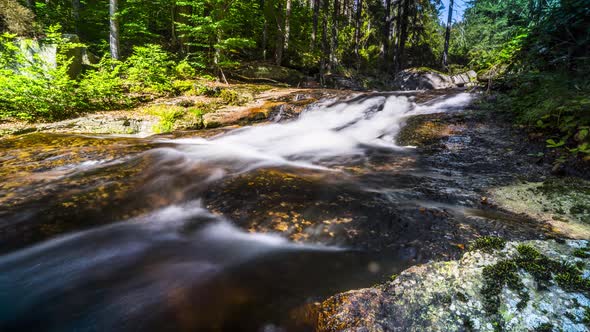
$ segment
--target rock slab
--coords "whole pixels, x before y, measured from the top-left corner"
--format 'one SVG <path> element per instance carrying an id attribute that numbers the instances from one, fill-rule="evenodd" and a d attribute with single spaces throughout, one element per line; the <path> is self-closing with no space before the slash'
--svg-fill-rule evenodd
<path id="1" fill-rule="evenodd" d="M 321 304 L 318 325 L 320 331 L 491 331 L 532 331 L 536 330 L 571 331 L 589 331 L 587 316 L 590 311 L 590 300 L 587 294 L 564 289 L 554 283 L 547 287 L 539 287 L 533 277 L 522 269 L 517 272 L 530 298 L 524 308 L 518 305 L 520 299 L 518 294 L 505 286 L 500 294 L 500 306 L 497 315 L 490 315 L 484 308 L 485 300 L 481 292 L 484 285 L 483 269 L 500 261 L 513 258 L 517 255 L 518 242 L 509 242 L 504 249 L 490 254 L 480 251 L 468 252 L 459 261 L 438 262 L 415 266 L 401 273 L 395 280 L 377 287 L 351 291 L 333 296 Z M 528 241 L 524 243 L 533 247 L 551 259 L 571 264 L 584 265 L 582 275 L 587 280 L 590 276 L 589 259 L 577 257 L 572 253 L 588 247 L 589 240 L 570 240 L 560 243 L 552 241 Z"/>

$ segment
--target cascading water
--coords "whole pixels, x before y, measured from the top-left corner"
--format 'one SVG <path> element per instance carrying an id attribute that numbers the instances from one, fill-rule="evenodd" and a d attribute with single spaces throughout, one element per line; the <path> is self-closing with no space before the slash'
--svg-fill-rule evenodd
<path id="1" fill-rule="evenodd" d="M 421 178 L 396 175 L 395 166 L 411 168 L 413 155 L 394 141 L 407 116 L 460 109 L 471 101 L 471 94 L 460 93 L 417 104 L 408 96 L 397 94 L 360 95 L 348 101 L 323 101 L 306 110 L 296 120 L 241 128 L 211 138 L 151 139 L 119 139 L 80 137 L 81 145 L 59 146 L 62 138 L 47 136 L 46 156 L 26 164 L 35 166 L 33 173 L 6 172 L 6 184 L 0 188 L 0 231 L 4 255 L 0 257 L 0 331 L 146 331 L 214 329 L 221 330 L 308 329 L 313 327 L 297 314 L 308 304 L 340 290 L 370 285 L 411 264 L 416 257 L 414 247 L 399 244 L 401 238 L 418 239 L 421 228 L 407 229 L 413 217 L 404 218 L 392 207 L 413 201 L 419 193 L 406 189 Z M 22 152 L 37 145 L 8 142 L 6 146 Z M 19 165 L 16 156 L 4 154 L 5 167 Z M 44 163 L 50 160 L 65 160 L 57 167 L 47 167 Z M 108 153 L 87 146 L 108 146 Z"/>

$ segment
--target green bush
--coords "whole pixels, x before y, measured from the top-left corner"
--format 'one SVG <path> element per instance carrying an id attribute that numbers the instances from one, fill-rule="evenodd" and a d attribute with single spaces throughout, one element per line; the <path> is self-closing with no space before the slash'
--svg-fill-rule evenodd
<path id="1" fill-rule="evenodd" d="M 159 45 L 149 44 L 147 45 L 134 47 L 133 53 L 124 63 L 125 75 L 126 77 L 125 82 L 128 86 L 131 92 L 135 92 L 162 93 L 166 94 L 174 91 L 173 80 L 173 66 L 174 62 L 170 59 L 169 55 Z"/>
<path id="2" fill-rule="evenodd" d="M 186 59 L 181 61 L 175 66 L 175 71 L 176 77 L 180 78 L 181 79 L 190 79 L 195 77 L 196 76 L 196 72 L 195 70 Z"/>
<path id="3" fill-rule="evenodd" d="M 559 72 L 536 72 L 512 76 L 507 83 L 514 88 L 502 94 L 498 105 L 504 111 L 513 113 L 517 121 L 528 125 L 534 129 L 545 133 L 547 137 L 546 142 L 548 148 L 567 148 L 573 154 L 577 154 L 583 157 L 590 156 L 590 84 L 585 77 Z"/>
<path id="4" fill-rule="evenodd" d="M 80 81 L 78 93 L 86 100 L 88 108 L 96 109 L 97 108 L 105 108 L 112 109 L 112 108 L 124 106 L 131 101 L 124 96 L 123 81 L 121 78 L 122 64 L 105 55 L 101 60 L 94 68 L 94 70 L 90 70 L 85 73 Z"/>
<path id="5" fill-rule="evenodd" d="M 4 68 L 0 70 L 0 118 L 15 117 L 20 119 L 29 120 L 44 118 L 51 120 L 61 119 L 75 114 L 83 103 L 76 92 L 77 83 L 69 77 L 67 64 L 53 68 L 46 69 L 39 65 L 34 64 L 29 67 L 23 68 L 18 71 Z"/>

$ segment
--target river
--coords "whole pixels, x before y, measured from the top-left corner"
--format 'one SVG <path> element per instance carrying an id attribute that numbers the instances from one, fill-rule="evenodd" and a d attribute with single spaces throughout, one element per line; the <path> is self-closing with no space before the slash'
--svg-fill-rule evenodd
<path id="1" fill-rule="evenodd" d="M 291 121 L 278 115 L 272 122 L 248 126 L 205 137 L 198 131 L 175 138 L 160 136 L 145 138 L 54 134 L 29 134 L 0 141 L 0 206 L 0 331 L 184 331 L 207 330 L 232 331 L 290 331 L 313 330 L 313 304 L 335 293 L 380 282 L 414 264 L 459 253 L 455 222 L 470 218 L 505 219 L 500 212 L 476 209 L 479 197 L 471 183 L 487 184 L 503 176 L 499 173 L 455 173 L 443 158 L 435 162 L 421 150 L 399 144 L 396 138 L 409 116 L 464 110 L 475 95 L 455 91 L 444 94 L 370 93 L 353 95 L 346 99 L 326 99 L 312 105 Z"/>

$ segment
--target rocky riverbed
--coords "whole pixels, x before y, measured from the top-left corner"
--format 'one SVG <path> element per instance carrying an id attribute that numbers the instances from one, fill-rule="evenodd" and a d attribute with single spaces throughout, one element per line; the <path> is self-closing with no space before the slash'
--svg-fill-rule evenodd
<path id="1" fill-rule="evenodd" d="M 472 108 L 464 112 L 417 116 L 409 119 L 398 140 L 403 144 L 417 146 L 427 164 L 444 171 L 457 183 L 472 190 L 472 200 L 467 204 L 478 209 L 465 209 L 466 220 L 478 220 L 489 227 L 501 225 L 497 230 L 488 229 L 487 233 L 500 237 L 480 237 L 470 244 L 457 240 L 461 249 L 474 249 L 461 254 L 435 257 L 431 262 L 414 266 L 397 275 L 390 276 L 392 280 L 369 288 L 351 291 L 333 296 L 319 304 L 318 331 L 590 331 L 590 319 L 590 224 L 588 218 L 590 202 L 590 182 L 581 178 L 551 176 L 550 167 L 538 159 L 537 155 L 544 147 L 531 141 L 499 114 L 487 114 Z M 514 238 L 515 231 L 525 229 L 536 224 L 545 240 L 506 242 L 503 238 Z M 455 225 L 461 235 L 474 224 L 469 222 Z M 431 208 L 441 211 L 452 211 L 452 207 L 434 204 Z M 474 199 L 479 194 L 479 203 Z"/>
<path id="2" fill-rule="evenodd" d="M 33 330 L 49 325 L 55 329 L 88 325 L 89 320 L 106 329 L 123 326 L 122 330 L 194 329 L 287 331 L 326 330 L 422 330 L 438 321 L 450 329 L 503 328 L 510 330 L 542 327 L 553 316 L 535 312 L 538 300 L 562 291 L 553 285 L 582 286 L 577 302 L 583 303 L 587 267 L 578 263 L 586 253 L 588 183 L 579 178 L 557 178 L 537 155 L 545 146 L 529 141 L 527 135 L 498 114 L 482 112 L 472 102 L 480 96 L 460 90 L 363 93 L 347 91 L 280 90 L 286 93 L 257 101 L 268 108 L 249 105 L 207 113 L 226 120 L 221 127 L 179 130 L 147 137 L 85 134 L 41 132 L 7 136 L 0 140 L 0 205 L 0 268 L 6 271 L 0 280 L 0 301 L 17 303 L 0 317 L 0 328 L 9 331 Z M 557 312 L 571 317 L 560 323 L 584 326 L 580 313 L 571 311 L 572 297 L 563 295 Z M 533 293 L 525 273 L 540 275 L 549 293 Z M 406 305 L 408 316 L 393 314 L 385 304 L 403 301 L 407 299 L 418 306 Z M 518 295 L 517 309 L 542 317 L 530 322 L 512 307 L 513 298 L 501 295 L 509 291 Z M 481 239 L 493 243 L 495 252 L 466 252 Z M 523 264 L 523 255 L 552 267 L 548 272 Z M 464 285 L 461 295 L 439 291 L 446 282 L 451 290 Z M 499 266 L 510 278 L 486 268 L 504 262 Z M 441 309 L 457 300 L 463 300 L 449 313 Z M 487 279 L 501 283 L 482 284 L 482 274 L 491 275 Z M 165 101 L 183 109 L 186 101 Z M 39 274 L 56 282 L 39 283 Z M 463 285 L 457 276 L 464 276 L 472 283 Z M 384 283 L 400 272 L 403 277 Z M 105 302 L 96 303 L 97 293 Z"/>

